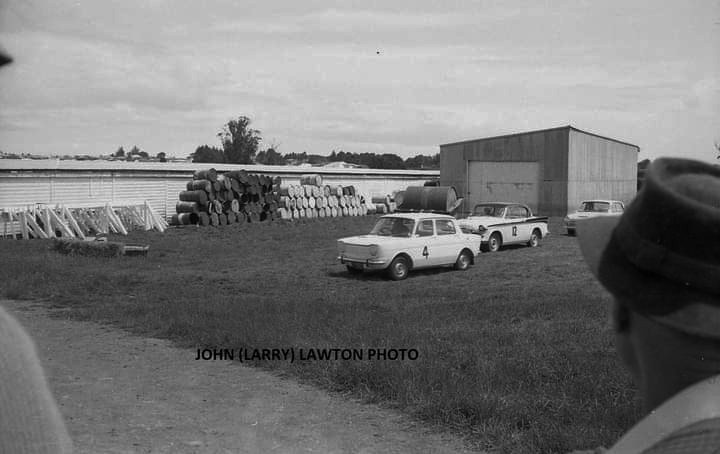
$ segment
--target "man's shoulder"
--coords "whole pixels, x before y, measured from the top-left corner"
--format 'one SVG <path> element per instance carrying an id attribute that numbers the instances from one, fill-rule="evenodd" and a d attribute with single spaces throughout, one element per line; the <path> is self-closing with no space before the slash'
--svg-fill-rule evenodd
<path id="1" fill-rule="evenodd" d="M 709 419 L 701 420 L 690 425 L 679 429 L 673 432 L 643 452 L 643 454 L 708 454 L 717 453 L 720 449 L 720 417 L 716 417 Z"/>
<path id="2" fill-rule="evenodd" d="M 642 453 L 647 454 L 694 453 L 717 453 L 720 446 L 720 389 L 720 375 L 716 375 L 693 385 L 680 392 L 665 402 L 640 421 L 621 438 L 613 447 L 608 450 L 608 454 L 633 454 Z M 693 445 L 698 446 L 697 450 L 692 450 Z"/>

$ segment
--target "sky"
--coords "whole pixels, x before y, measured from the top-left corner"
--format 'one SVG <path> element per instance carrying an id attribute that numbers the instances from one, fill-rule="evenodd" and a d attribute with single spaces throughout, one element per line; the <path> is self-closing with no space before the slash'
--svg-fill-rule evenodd
<path id="1" fill-rule="evenodd" d="M 639 145 L 639 159 L 675 156 L 717 162 L 714 142 L 720 143 L 720 0 L 493 1 L 373 0 L 352 1 L 132 0 L 110 1 L 0 0 L 0 45 L 15 61 L 0 71 L 0 151 L 15 153 L 105 155 L 136 145 L 149 153 L 185 157 L 202 144 L 221 146 L 216 135 L 230 119 L 246 115 L 262 135 L 261 149 L 273 146 L 281 153 L 303 152 L 326 155 L 333 151 L 391 153 L 406 157 L 439 153 L 439 144 L 566 125 Z"/>

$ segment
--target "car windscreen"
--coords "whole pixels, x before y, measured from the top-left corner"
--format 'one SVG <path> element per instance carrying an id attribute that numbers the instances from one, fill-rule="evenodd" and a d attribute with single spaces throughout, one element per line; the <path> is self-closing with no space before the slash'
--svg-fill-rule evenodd
<path id="1" fill-rule="evenodd" d="M 484 204 L 480 204 L 475 206 L 473 213 L 474 216 L 483 216 L 502 217 L 505 207 L 504 205 Z"/>
<path id="2" fill-rule="evenodd" d="M 579 211 L 588 212 L 606 212 L 609 210 L 610 204 L 606 202 L 599 202 L 587 201 L 582 203 Z"/>
<path id="3" fill-rule="evenodd" d="M 374 235 L 400 237 L 408 237 L 413 233 L 415 221 L 413 219 L 393 217 L 384 217 L 379 219 L 369 234 Z"/>

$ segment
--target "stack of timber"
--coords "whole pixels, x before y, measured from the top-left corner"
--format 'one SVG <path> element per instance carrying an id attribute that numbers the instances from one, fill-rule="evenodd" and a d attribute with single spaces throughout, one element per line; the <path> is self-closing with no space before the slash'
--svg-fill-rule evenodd
<path id="1" fill-rule="evenodd" d="M 20 238 L 24 239 L 39 238 L 43 239 L 58 238 L 74 238 L 85 239 L 90 236 L 112 233 L 127 235 L 129 231 L 138 229 L 149 230 L 153 229 L 164 232 L 168 225 L 150 206 L 147 201 L 141 202 L 120 203 L 86 206 L 73 206 L 57 205 L 53 208 L 43 204 L 31 205 L 19 208 L 8 208 L 0 209 L 0 221 L 2 225 L 0 233 L 4 238 Z"/>
<path id="2" fill-rule="evenodd" d="M 354 186 L 345 186 L 324 184 L 320 175 L 303 175 L 300 179 L 300 185 L 283 186 L 280 190 L 279 207 L 278 211 L 282 219 L 322 218 L 348 216 L 362 216 L 374 212 L 368 209 L 365 197 L 359 194 Z"/>
<path id="3" fill-rule="evenodd" d="M 257 174 L 250 174 L 243 170 L 219 173 L 214 169 L 195 171 L 192 180 L 188 182 L 185 191 L 180 192 L 176 208 L 176 214 L 172 215 L 171 225 L 189 225 L 214 226 L 250 222 L 271 221 L 280 217 L 278 212 L 280 178 Z"/>

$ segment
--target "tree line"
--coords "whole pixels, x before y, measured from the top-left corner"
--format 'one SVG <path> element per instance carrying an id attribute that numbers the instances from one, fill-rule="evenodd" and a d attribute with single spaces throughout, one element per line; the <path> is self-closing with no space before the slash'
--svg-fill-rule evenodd
<path id="1" fill-rule="evenodd" d="M 439 153 L 431 156 L 420 155 L 410 158 L 404 159 L 397 155 L 388 153 L 381 154 L 369 153 L 352 153 L 334 150 L 328 155 L 310 154 L 306 152 L 281 154 L 273 146 L 263 150 L 259 150 L 261 139 L 260 131 L 250 127 L 251 121 L 247 116 L 241 116 L 236 119 L 230 120 L 217 135 L 220 141 L 220 147 L 205 144 L 198 147 L 192 155 L 192 162 L 203 163 L 260 164 L 269 165 L 295 165 L 300 164 L 323 165 L 335 162 L 343 162 L 373 169 L 439 169 Z"/>
<path id="2" fill-rule="evenodd" d="M 126 152 L 122 146 L 121 146 L 110 156 L 116 159 L 132 161 L 138 159 L 149 159 L 150 155 L 135 145 L 129 152 Z M 166 162 L 167 158 L 165 152 L 159 152 L 155 157 L 158 161 L 162 162 Z"/>

